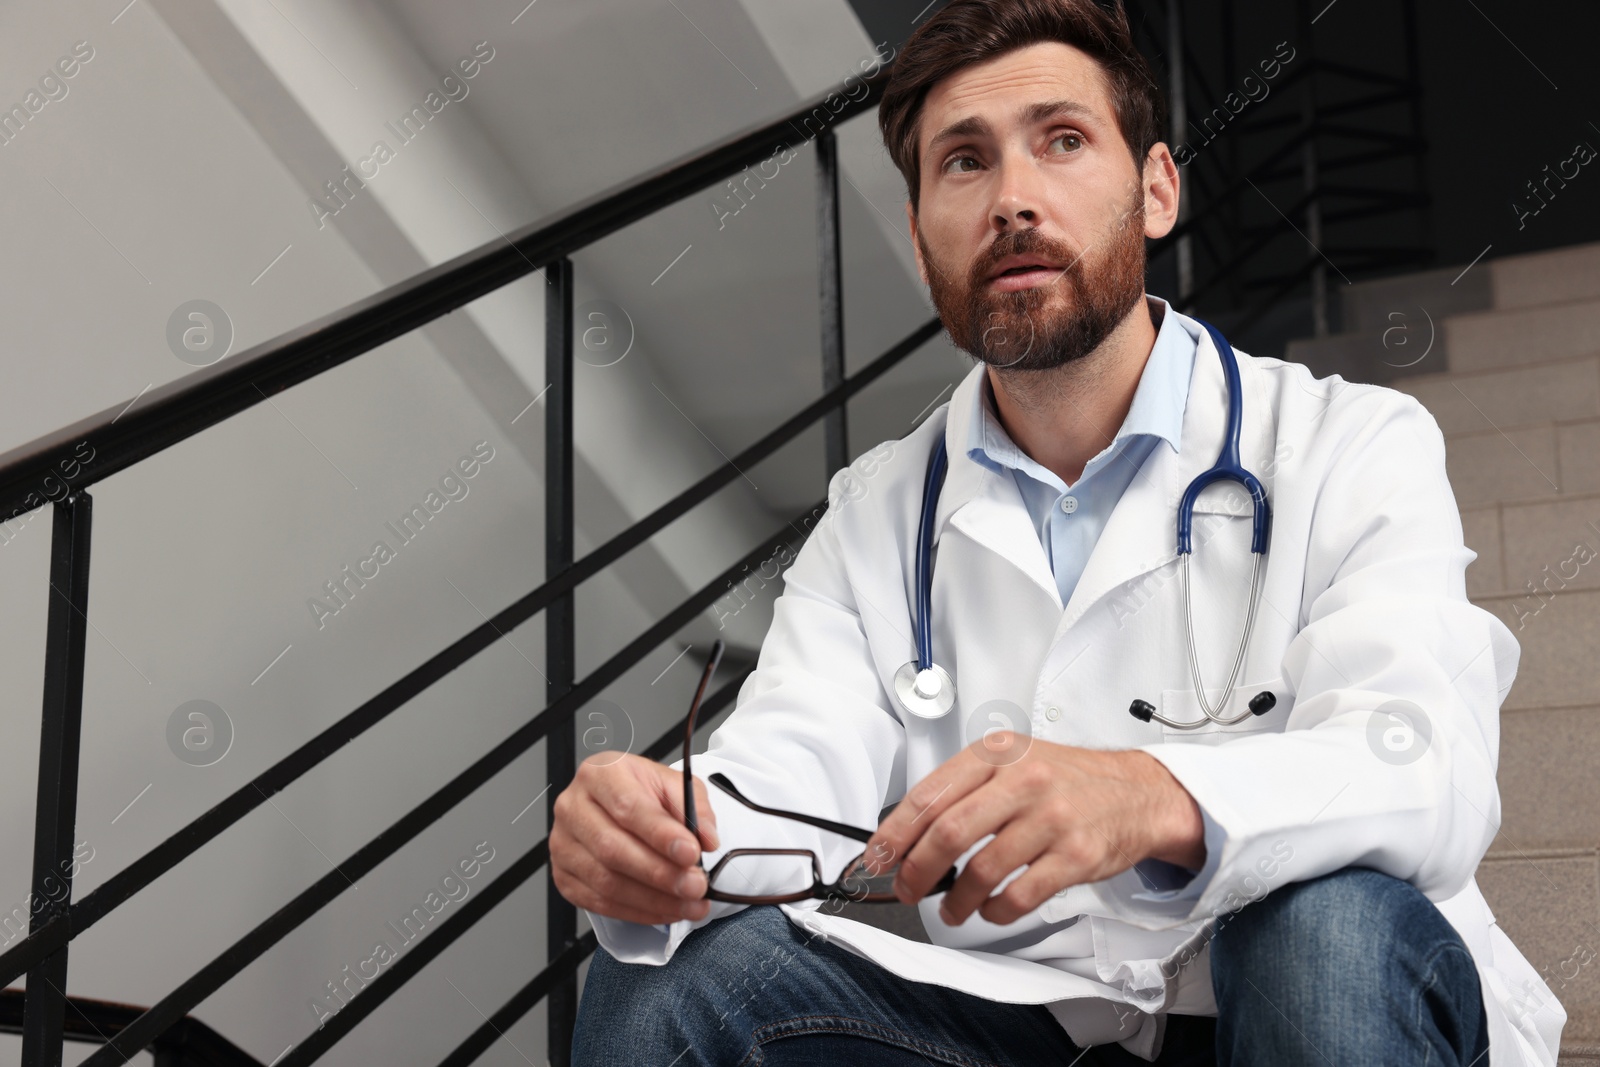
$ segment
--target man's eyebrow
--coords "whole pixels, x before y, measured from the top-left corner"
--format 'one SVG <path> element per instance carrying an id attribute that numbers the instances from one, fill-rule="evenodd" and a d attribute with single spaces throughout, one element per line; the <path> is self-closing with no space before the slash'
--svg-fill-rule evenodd
<path id="1" fill-rule="evenodd" d="M 1084 104 L 1068 98 L 1053 101 L 1035 102 L 1024 107 L 1019 116 L 1023 125 L 1033 125 L 1049 119 L 1067 116 L 1083 119 L 1095 118 L 1095 110 Z M 989 135 L 993 132 L 986 120 L 977 116 L 969 116 L 943 127 L 930 141 L 926 154 L 931 155 L 943 145 L 954 140 Z"/>

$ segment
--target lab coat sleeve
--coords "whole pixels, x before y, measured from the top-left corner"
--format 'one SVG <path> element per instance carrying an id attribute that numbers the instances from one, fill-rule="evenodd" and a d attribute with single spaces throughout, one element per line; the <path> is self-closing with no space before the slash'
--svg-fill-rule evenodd
<path id="1" fill-rule="evenodd" d="M 1141 897 L 1135 871 L 1096 884 L 1100 896 L 1116 917 L 1152 930 L 1230 912 L 1288 882 L 1306 880 L 1349 866 L 1369 867 L 1411 882 L 1437 903 L 1458 893 L 1471 877 L 1501 823 L 1496 779 L 1500 705 L 1513 682 L 1521 649 L 1499 618 L 1468 602 L 1464 572 L 1476 554 L 1466 548 L 1458 509 L 1446 475 L 1444 440 L 1433 417 L 1410 396 L 1377 388 L 1354 400 L 1333 432 L 1331 420 L 1310 451 L 1318 462 L 1282 471 L 1278 479 L 1321 477 L 1312 509 L 1301 604 L 1263 602 L 1262 610 L 1301 620 L 1281 663 L 1284 680 L 1296 698 L 1282 731 L 1248 734 L 1219 745 L 1167 742 L 1142 746 L 1165 765 L 1224 832 L 1221 849 L 1211 848 L 1209 881 L 1195 899 Z"/>
<path id="2" fill-rule="evenodd" d="M 1151 858 L 1134 865 L 1148 892 L 1132 894 L 1132 899 L 1159 902 L 1180 902 L 1196 900 L 1213 877 L 1223 850 L 1225 833 L 1210 813 L 1202 807 L 1201 812 L 1207 858 L 1198 872 L 1167 861 Z"/>
<path id="3" fill-rule="evenodd" d="M 904 793 L 905 732 L 878 677 L 836 535 L 836 508 L 862 505 L 842 502 L 840 472 L 830 485 L 832 505 L 793 557 L 754 671 L 741 688 L 736 708 L 711 736 L 706 753 L 694 755 L 691 770 L 701 781 L 720 770 L 752 801 L 872 830 L 888 798 Z M 816 851 L 824 880 L 832 881 L 863 851 L 862 843 L 799 822 L 751 811 L 712 785 L 708 788 L 721 847 L 701 856 L 707 872 L 731 849 L 801 848 Z M 656 927 L 590 914 L 599 944 L 622 962 L 665 964 L 689 932 L 747 906 L 714 901 L 705 919 Z M 719 875 L 716 887 L 751 894 L 784 892 L 795 868 L 794 858 L 752 863 L 740 857 L 738 873 Z M 822 901 L 807 901 L 795 907 L 822 907 Z M 670 765 L 681 770 L 681 757 Z"/>

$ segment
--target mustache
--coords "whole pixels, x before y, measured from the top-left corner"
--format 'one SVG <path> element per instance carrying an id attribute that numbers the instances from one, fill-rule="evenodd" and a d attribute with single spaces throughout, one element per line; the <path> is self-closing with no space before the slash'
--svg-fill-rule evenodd
<path id="1" fill-rule="evenodd" d="M 1004 258 L 1017 255 L 1036 255 L 1052 263 L 1060 264 L 1058 278 L 1063 274 L 1078 270 L 1084 254 L 1065 242 L 1049 238 L 1036 229 L 1029 229 L 998 234 L 984 253 L 973 265 L 969 281 L 976 287 L 985 284 Z"/>

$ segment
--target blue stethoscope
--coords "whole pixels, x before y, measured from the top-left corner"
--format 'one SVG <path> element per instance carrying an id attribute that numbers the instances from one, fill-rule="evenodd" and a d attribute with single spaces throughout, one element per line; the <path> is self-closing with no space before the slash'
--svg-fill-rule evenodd
<path id="1" fill-rule="evenodd" d="M 1258 608 L 1260 571 L 1269 536 L 1271 509 L 1260 481 L 1241 465 L 1239 457 L 1242 427 L 1242 389 L 1236 356 L 1230 344 L 1214 326 L 1196 318 L 1212 338 L 1224 371 L 1229 397 L 1226 440 L 1214 465 L 1197 476 L 1187 487 L 1177 511 L 1177 550 L 1181 560 L 1184 610 L 1187 618 L 1190 663 L 1196 696 L 1205 718 L 1186 723 L 1161 716 L 1147 700 L 1135 699 L 1129 713 L 1144 722 L 1155 720 L 1178 729 L 1196 729 L 1210 722 L 1228 726 L 1273 709 L 1277 697 L 1268 690 L 1255 695 L 1241 713 L 1226 720 L 1218 714 L 1233 689 L 1242 667 Z M 1224 480 L 1235 481 L 1251 493 L 1253 526 L 1251 551 L 1254 557 L 1249 602 L 1243 632 L 1228 681 L 1214 705 L 1205 696 L 1196 650 L 1190 594 L 1191 530 L 1195 503 L 1200 493 L 1211 484 Z M 932 536 L 938 499 L 947 469 L 946 445 L 941 433 L 930 458 L 924 484 L 915 564 L 917 577 L 916 631 L 917 659 L 906 663 L 893 678 L 896 696 L 903 709 L 915 716 L 932 719 L 944 716 L 953 708 L 957 692 L 950 675 L 933 661 L 931 623 Z"/>

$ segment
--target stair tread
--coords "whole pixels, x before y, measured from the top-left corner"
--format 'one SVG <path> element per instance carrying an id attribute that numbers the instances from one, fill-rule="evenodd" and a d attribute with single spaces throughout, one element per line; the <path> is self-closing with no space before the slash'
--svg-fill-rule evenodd
<path id="1" fill-rule="evenodd" d="M 1291 343 L 1287 357 L 1348 379 L 1380 382 L 1417 398 L 1433 415 L 1445 437 L 1447 467 L 1468 547 L 1479 555 L 1466 572 L 1470 600 L 1504 621 L 1520 645 L 1518 675 L 1498 715 L 1499 825 L 1478 871 L 1478 882 L 1501 928 L 1544 979 L 1567 1013 L 1559 1063 L 1600 1065 L 1600 775 L 1600 676 L 1592 650 L 1600 644 L 1600 243 L 1484 261 L 1476 270 L 1435 271 L 1365 283 L 1340 293 L 1347 333 Z M 1406 326 L 1405 343 L 1421 343 L 1415 329 L 1422 308 L 1434 326 L 1424 360 L 1404 367 L 1388 330 L 1392 319 Z"/>

